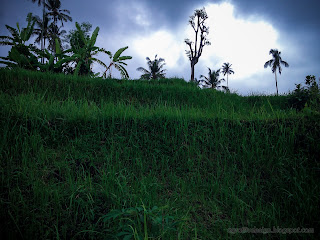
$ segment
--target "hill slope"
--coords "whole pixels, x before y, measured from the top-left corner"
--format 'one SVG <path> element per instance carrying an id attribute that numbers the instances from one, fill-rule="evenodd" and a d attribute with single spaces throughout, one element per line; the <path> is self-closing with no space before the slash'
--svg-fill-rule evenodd
<path id="1" fill-rule="evenodd" d="M 232 237 L 231 228 L 243 227 L 254 228 L 294 228 L 298 227 L 315 228 L 319 225 L 319 183 L 320 126 L 318 118 L 298 113 L 288 108 L 285 96 L 257 96 L 245 97 L 209 90 L 200 90 L 193 85 L 178 79 L 166 79 L 152 82 L 136 80 L 91 79 L 0 69 L 1 190 L 1 215 L 5 224 L 3 233 L 12 238 L 18 238 L 107 239 L 121 239 L 126 236 L 155 237 L 166 239 L 215 239 Z M 315 237 L 315 234 L 290 234 L 296 239 Z M 239 239 L 255 238 L 255 234 L 236 234 Z"/>

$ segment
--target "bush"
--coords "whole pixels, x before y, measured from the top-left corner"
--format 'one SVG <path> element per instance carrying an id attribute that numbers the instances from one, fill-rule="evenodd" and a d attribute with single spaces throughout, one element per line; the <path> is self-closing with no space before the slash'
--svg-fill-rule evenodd
<path id="1" fill-rule="evenodd" d="M 290 106 L 300 111 L 301 110 L 308 106 L 309 107 L 315 110 L 320 110 L 320 90 L 319 85 L 320 77 L 318 82 L 317 84 L 316 77 L 313 75 L 307 75 L 305 81 L 305 87 L 300 84 L 296 84 L 296 88 L 288 97 L 288 101 Z"/>

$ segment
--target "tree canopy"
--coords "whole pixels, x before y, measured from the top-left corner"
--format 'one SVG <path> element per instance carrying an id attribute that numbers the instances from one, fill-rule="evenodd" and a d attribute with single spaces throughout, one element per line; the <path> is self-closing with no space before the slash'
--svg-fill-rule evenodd
<path id="1" fill-rule="evenodd" d="M 143 72 L 143 73 L 140 78 L 143 79 L 154 79 L 165 78 L 165 71 L 167 70 L 163 69 L 163 68 L 165 64 L 165 59 L 161 58 L 157 59 L 157 55 L 155 55 L 155 59 L 151 61 L 149 57 L 146 57 L 148 68 L 149 70 L 146 69 L 142 67 L 137 68 L 137 71 Z"/>

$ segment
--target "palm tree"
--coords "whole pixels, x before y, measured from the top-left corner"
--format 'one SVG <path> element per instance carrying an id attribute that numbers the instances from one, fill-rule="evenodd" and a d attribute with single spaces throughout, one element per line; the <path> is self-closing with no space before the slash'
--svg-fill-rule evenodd
<path id="1" fill-rule="evenodd" d="M 56 39 L 57 39 L 61 47 L 61 38 L 66 32 L 65 30 L 61 30 L 61 27 L 59 27 L 53 23 L 51 23 L 49 27 L 49 37 L 50 35 L 49 42 L 49 49 L 54 53 L 56 53 L 56 42 L 55 44 Z"/>
<path id="2" fill-rule="evenodd" d="M 68 14 L 70 14 L 70 11 L 65 9 L 60 9 L 61 7 L 61 1 L 59 0 L 47 0 L 45 4 L 47 9 L 48 9 L 48 15 L 53 17 L 54 23 L 56 26 L 57 24 L 57 20 L 60 20 L 63 27 L 63 22 L 72 21 L 72 19 Z M 64 13 L 68 13 L 66 14 Z"/>
<path id="3" fill-rule="evenodd" d="M 42 4 L 43 8 L 42 23 L 45 23 L 45 19 L 46 15 L 45 8 L 46 7 L 45 0 L 32 0 L 33 3 L 38 2 L 38 6 L 41 6 Z M 45 24 L 42 24 L 42 30 L 40 34 L 41 48 L 42 51 L 44 51 L 44 36 L 43 36 L 45 31 L 44 26 L 45 28 Z M 41 63 L 45 62 L 44 61 L 43 57 L 41 60 Z"/>
<path id="4" fill-rule="evenodd" d="M 273 73 L 275 73 L 275 78 L 276 84 L 277 96 L 278 94 L 277 76 L 276 74 L 277 68 L 278 70 L 280 75 L 282 70 L 281 65 L 284 65 L 285 67 L 289 67 L 289 64 L 285 61 L 282 60 L 280 56 L 281 54 L 281 52 L 276 49 L 271 49 L 269 53 L 269 55 L 271 54 L 273 58 L 265 63 L 264 68 L 267 68 L 269 65 L 271 68 Z"/>
<path id="5" fill-rule="evenodd" d="M 140 71 L 144 73 L 140 78 L 143 79 L 150 79 L 165 78 L 165 71 L 167 70 L 161 69 L 164 67 L 165 63 L 161 63 L 165 61 L 163 58 L 161 58 L 157 59 L 157 55 L 155 55 L 155 58 L 152 62 L 149 57 L 146 58 L 149 70 L 149 71 L 146 69 L 142 67 L 137 68 L 137 71 Z"/>
<path id="6" fill-rule="evenodd" d="M 121 48 L 113 55 L 112 54 L 110 51 L 106 51 L 111 60 L 110 64 L 109 65 L 103 75 L 103 77 L 106 77 L 106 74 L 109 69 L 109 76 L 111 79 L 111 67 L 114 66 L 120 73 L 123 78 L 129 78 L 129 75 L 127 71 L 123 65 L 128 65 L 122 61 L 128 60 L 133 58 L 130 56 L 120 56 L 127 48 L 128 50 L 128 46 Z"/>
<path id="7" fill-rule="evenodd" d="M 220 79 L 219 81 L 220 69 L 216 71 L 211 71 L 210 67 L 209 69 L 208 67 L 209 72 L 208 73 L 208 77 L 204 76 L 205 75 L 200 75 L 200 78 L 205 78 L 198 81 L 202 82 L 201 81 L 208 85 L 212 85 L 211 86 L 212 89 L 216 89 L 224 86 L 219 86 L 219 83 L 220 85 L 222 81 L 226 81 L 224 79 Z"/>
<path id="8" fill-rule="evenodd" d="M 222 73 L 225 75 L 223 76 L 227 75 L 227 88 L 228 86 L 228 75 L 230 74 L 234 74 L 234 72 L 231 67 L 233 65 L 229 63 L 224 63 L 222 67 Z"/>
<path id="9" fill-rule="evenodd" d="M 33 35 L 36 35 L 35 43 L 40 43 L 41 45 L 43 44 L 43 48 L 45 48 L 46 43 L 46 39 L 49 39 L 50 35 L 49 32 L 50 20 L 46 15 L 43 20 L 38 16 L 33 16 L 33 18 L 38 28 L 35 28 L 33 32 Z M 43 39 L 43 42 L 42 41 Z"/>

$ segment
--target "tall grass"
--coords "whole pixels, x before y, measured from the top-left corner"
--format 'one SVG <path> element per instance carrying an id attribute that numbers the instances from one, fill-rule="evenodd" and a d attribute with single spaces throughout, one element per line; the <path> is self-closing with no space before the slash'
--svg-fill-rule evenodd
<path id="1" fill-rule="evenodd" d="M 284 96 L 261 96 L 241 97 L 237 95 L 208 90 L 200 90 L 193 85 L 178 79 L 153 81 L 76 78 L 66 76 L 18 71 L 0 70 L 0 121 L 1 193 L 0 198 L 3 227 L 2 232 L 7 238 L 36 239 L 130 239 L 224 239 L 234 237 L 241 239 L 255 239 L 259 234 L 229 234 L 228 228 L 273 228 L 317 228 L 319 224 L 319 183 L 320 125 L 318 117 L 311 118 L 288 108 Z M 302 234 L 289 234 L 294 239 L 316 238 L 316 234 Z M 264 237 L 287 238 L 284 234 L 259 235 Z"/>

